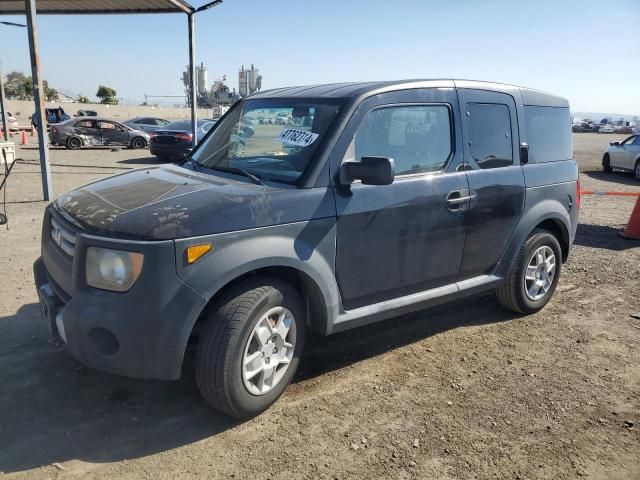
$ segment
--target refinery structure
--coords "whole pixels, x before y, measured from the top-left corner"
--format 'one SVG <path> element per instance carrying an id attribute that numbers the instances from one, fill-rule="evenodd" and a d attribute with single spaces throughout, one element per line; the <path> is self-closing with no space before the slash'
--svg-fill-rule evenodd
<path id="1" fill-rule="evenodd" d="M 238 94 L 235 88 L 232 91 L 226 83 L 226 75 L 219 79 L 215 80 L 209 85 L 207 67 L 202 63 L 196 66 L 195 88 L 196 90 L 197 106 L 207 108 L 228 107 L 240 98 L 253 94 L 261 89 L 262 77 L 257 69 L 252 65 L 250 69 L 245 69 L 243 65 L 239 70 L 238 81 Z M 182 74 L 182 80 L 185 90 L 185 96 L 188 106 L 189 102 L 189 84 L 190 76 L 188 67 L 186 67 Z"/>

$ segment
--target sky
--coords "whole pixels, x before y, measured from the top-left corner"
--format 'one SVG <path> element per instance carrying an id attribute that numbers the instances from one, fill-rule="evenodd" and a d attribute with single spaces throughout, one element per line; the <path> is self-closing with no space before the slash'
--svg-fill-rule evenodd
<path id="1" fill-rule="evenodd" d="M 444 1 L 420 0 L 226 0 L 221 5 L 196 15 L 196 59 L 208 68 L 209 82 L 226 74 L 230 88 L 237 88 L 238 68 L 254 64 L 263 76 L 263 89 L 330 82 L 422 78 L 462 78 L 510 83 L 552 92 L 570 100 L 572 110 L 640 115 L 640 0 L 525 0 L 493 1 L 456 0 Z M 187 18 L 182 14 L 165 15 L 39 16 L 38 21 L 43 76 L 51 86 L 95 98 L 98 84 L 112 86 L 125 103 L 139 104 L 146 95 L 182 95 L 181 73 L 188 61 Z M 5 72 L 16 70 L 31 74 L 26 29 L 0 25 L 0 58 Z M 22 16 L 3 16 L 0 20 L 25 22 Z M 193 6 L 203 5 L 204 0 L 191 0 Z"/>

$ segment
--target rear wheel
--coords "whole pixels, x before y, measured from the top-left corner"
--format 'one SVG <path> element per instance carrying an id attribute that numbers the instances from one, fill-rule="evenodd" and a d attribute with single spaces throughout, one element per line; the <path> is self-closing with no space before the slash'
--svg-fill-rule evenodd
<path id="1" fill-rule="evenodd" d="M 519 313 L 528 314 L 534 313 L 540 310 L 548 303 L 554 292 L 560 277 L 562 253 L 559 243 L 555 236 L 546 230 L 535 230 L 527 239 L 521 248 L 518 257 L 512 266 L 506 282 L 496 290 L 498 300 L 504 307 Z"/>
<path id="2" fill-rule="evenodd" d="M 610 158 L 609 154 L 605 154 L 603 157 L 602 163 L 603 171 L 608 173 L 612 171 L 612 169 L 610 163 Z"/>
<path id="3" fill-rule="evenodd" d="M 69 137 L 67 140 L 66 145 L 68 149 L 72 149 L 72 150 L 81 148 L 82 146 L 82 142 L 80 138 L 76 137 Z"/>
<path id="4" fill-rule="evenodd" d="M 215 408 L 237 418 L 249 418 L 262 412 L 278 399 L 295 374 L 303 347 L 306 321 L 303 303 L 297 291 L 287 283 L 264 277 L 258 277 L 239 284 L 224 294 L 216 303 L 209 314 L 199 344 L 196 359 L 196 380 L 201 393 L 207 402 Z"/>

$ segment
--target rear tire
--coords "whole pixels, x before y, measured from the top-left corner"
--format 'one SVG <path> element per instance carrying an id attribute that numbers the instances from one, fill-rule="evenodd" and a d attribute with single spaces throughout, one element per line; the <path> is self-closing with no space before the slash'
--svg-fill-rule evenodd
<path id="1" fill-rule="evenodd" d="M 546 230 L 534 230 L 523 244 L 504 284 L 496 289 L 497 299 L 502 306 L 510 310 L 524 314 L 532 314 L 542 309 L 552 297 L 560 277 L 562 264 L 562 253 L 560 245 L 556 237 Z M 549 265 L 553 262 L 554 267 L 551 275 Z M 539 263 L 540 254 L 545 261 Z"/>
<path id="2" fill-rule="evenodd" d="M 82 147 L 82 141 L 80 138 L 76 137 L 69 137 L 67 140 L 66 145 L 68 149 L 73 150 L 78 149 Z"/>
<path id="3" fill-rule="evenodd" d="M 609 154 L 605 154 L 603 157 L 602 163 L 603 171 L 607 173 L 610 173 L 612 170 L 610 163 L 610 158 Z"/>
<path id="4" fill-rule="evenodd" d="M 196 378 L 198 387 L 205 400 L 216 409 L 239 419 L 250 418 L 262 412 L 278 399 L 293 377 L 298 365 L 304 342 L 306 321 L 304 304 L 297 291 L 287 283 L 266 277 L 257 277 L 241 283 L 227 291 L 215 303 L 207 316 L 206 323 L 201 334 L 196 356 Z"/>

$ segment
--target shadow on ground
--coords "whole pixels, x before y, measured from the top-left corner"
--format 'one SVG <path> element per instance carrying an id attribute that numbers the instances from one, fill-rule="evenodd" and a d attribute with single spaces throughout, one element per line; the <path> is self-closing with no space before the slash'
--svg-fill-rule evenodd
<path id="1" fill-rule="evenodd" d="M 183 379 L 173 382 L 141 381 L 116 376 L 83 367 L 71 358 L 64 347 L 51 342 L 41 320 L 38 304 L 30 304 L 22 307 L 16 315 L 0 318 L 0 383 L 3 393 L 0 397 L 0 470 L 6 473 L 22 471 L 73 459 L 96 463 L 133 459 L 183 446 L 217 434 L 235 426 L 238 422 L 216 412 L 206 405 L 199 395 L 192 370 L 192 351 L 187 357 Z M 514 314 L 498 307 L 492 297 L 486 294 L 411 315 L 393 319 L 326 338 L 310 337 L 295 382 L 300 382 L 448 330 L 469 325 L 506 321 L 515 318 Z"/>
<path id="2" fill-rule="evenodd" d="M 594 248 L 606 249 L 616 251 L 621 251 L 632 248 L 638 248 L 640 245 L 640 241 L 622 238 L 619 233 L 623 231 L 625 224 L 617 228 L 609 226 L 586 224 L 579 224 L 576 232 L 575 245 L 584 246 Z"/>
<path id="3" fill-rule="evenodd" d="M 633 186 L 640 186 L 640 181 L 636 180 L 632 173 L 617 171 L 612 172 L 608 173 L 603 171 L 594 171 L 585 171 L 580 173 L 589 177 L 596 180 L 612 183 L 620 185 Z"/>

